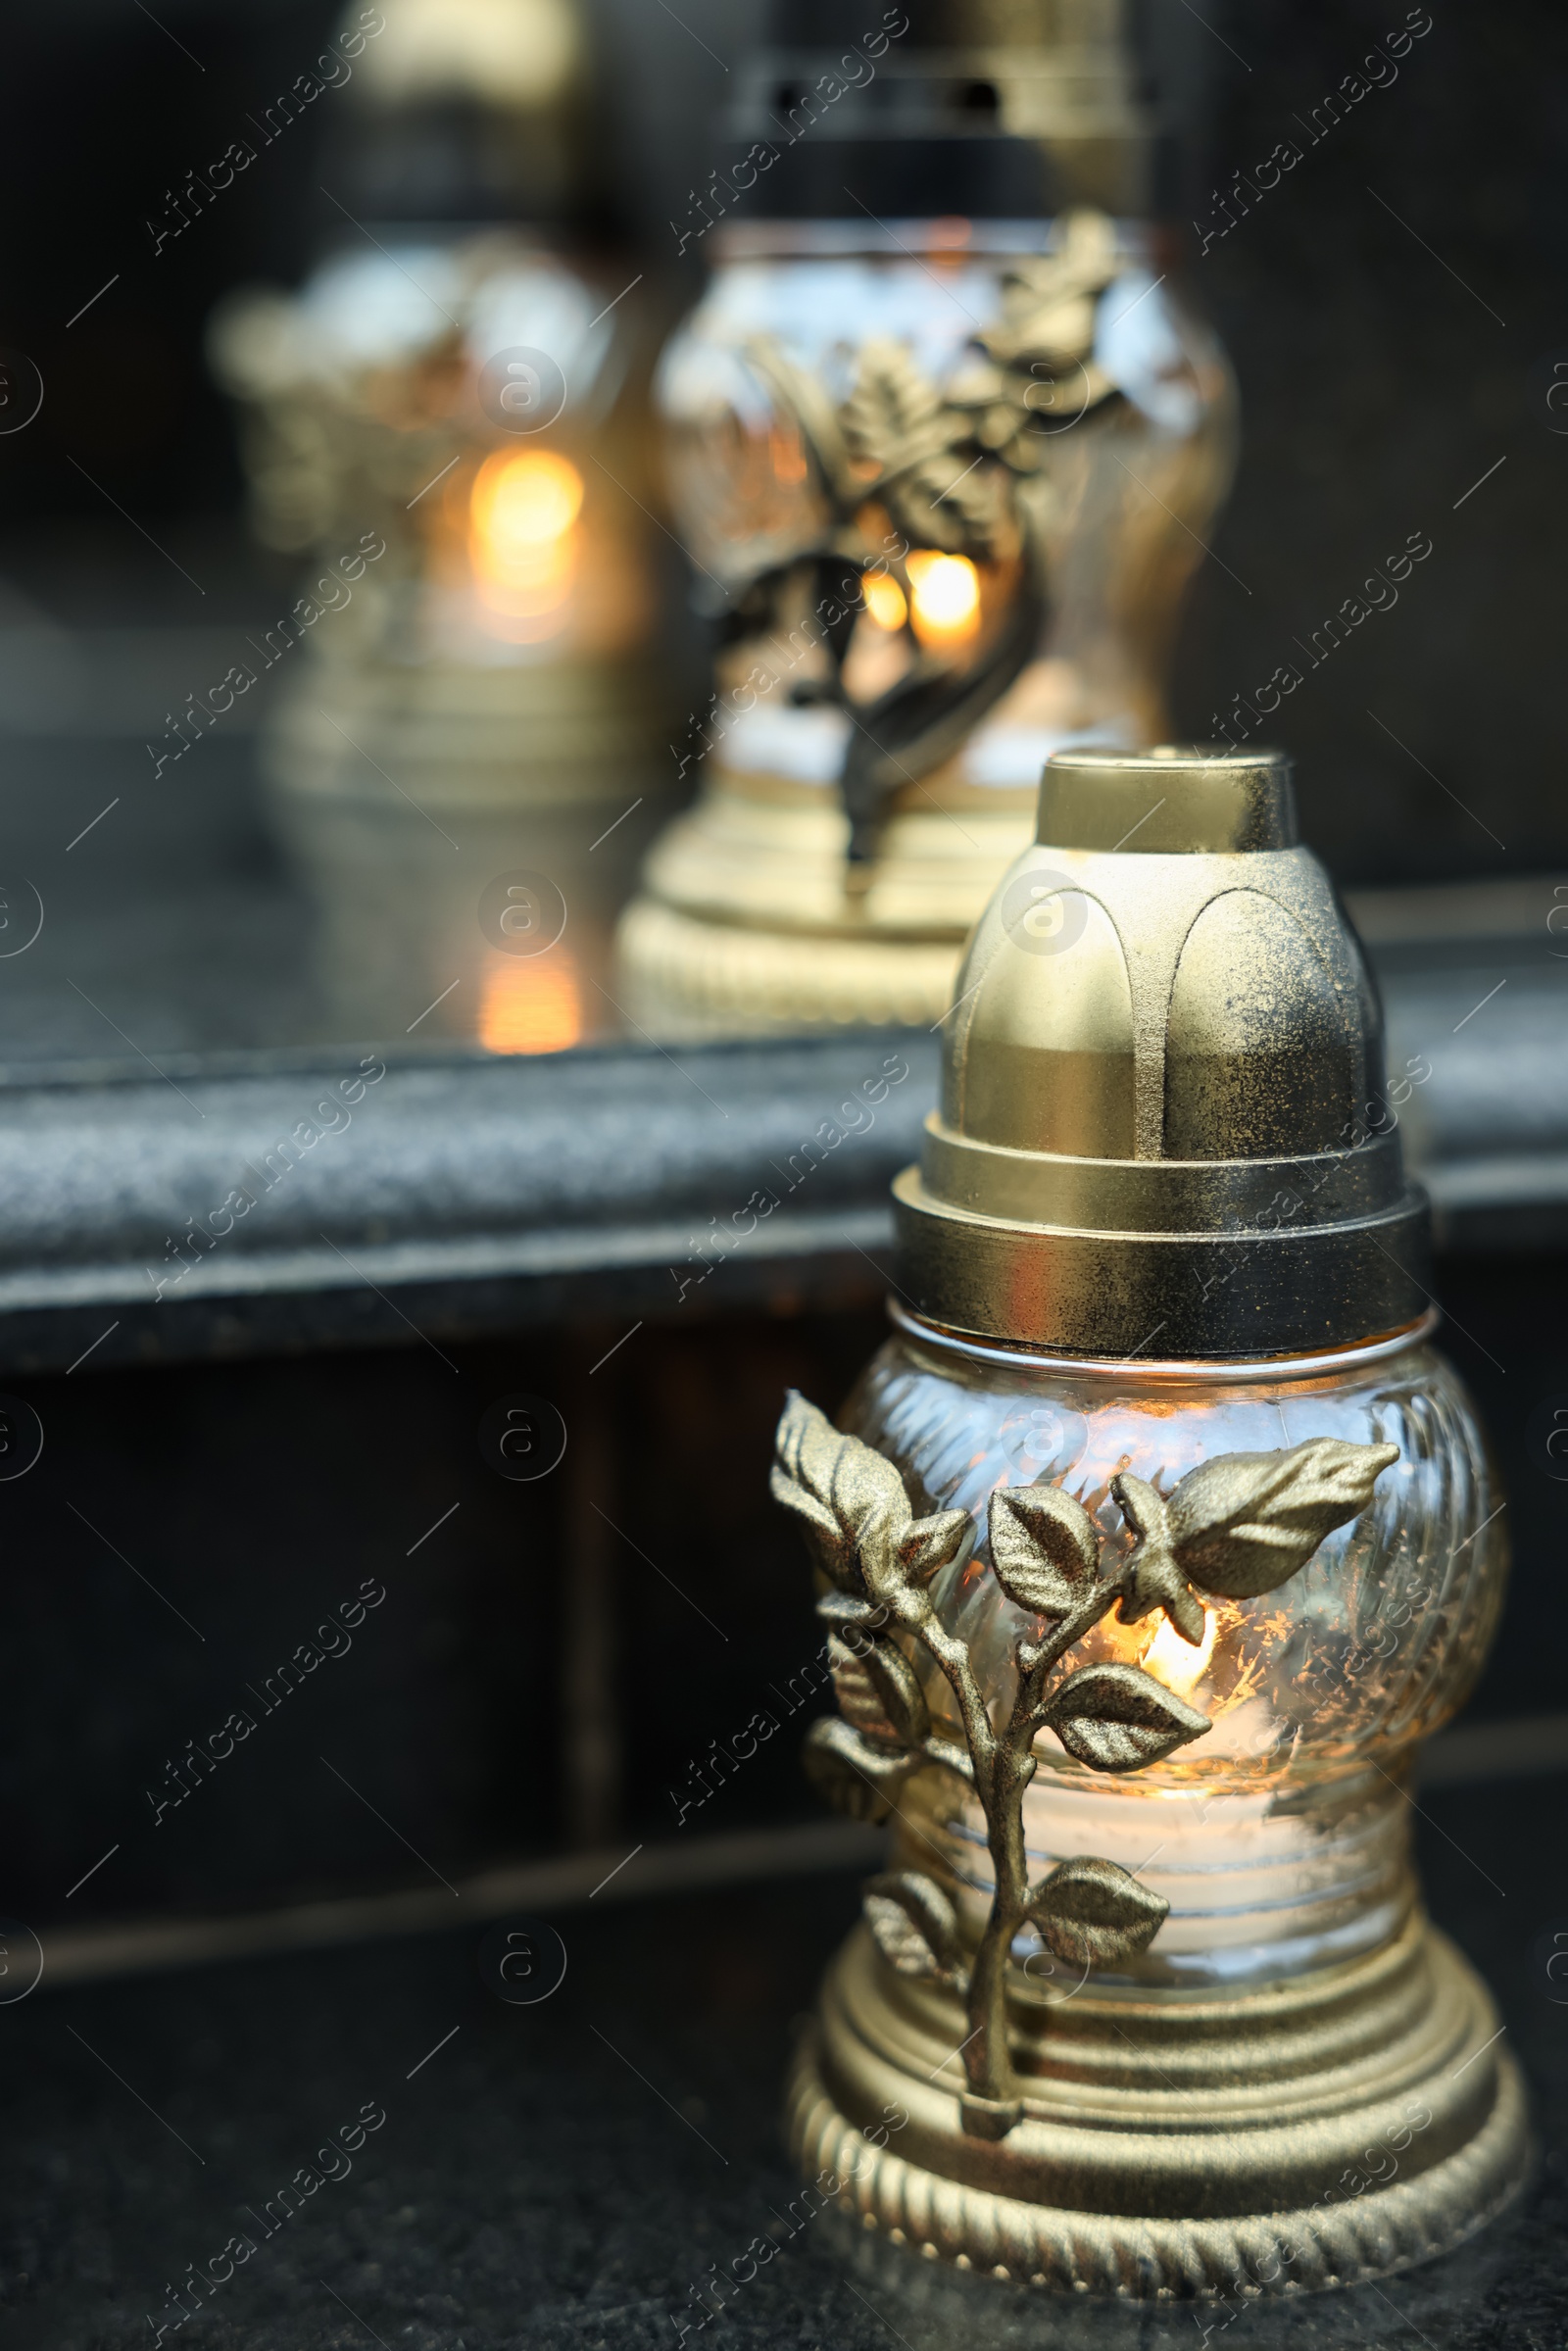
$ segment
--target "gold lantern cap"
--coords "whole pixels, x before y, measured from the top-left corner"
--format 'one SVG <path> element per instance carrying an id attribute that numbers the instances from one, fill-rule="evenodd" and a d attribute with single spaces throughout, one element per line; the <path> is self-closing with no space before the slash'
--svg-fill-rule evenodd
<path id="1" fill-rule="evenodd" d="M 1036 842 L 1005 875 L 973 933 L 945 1025 L 941 1107 L 929 1118 L 921 1161 L 895 1181 L 902 1296 L 923 1320 L 966 1337 L 1091 1356 L 1265 1357 L 1343 1347 L 1414 1324 L 1427 1308 L 1428 1203 L 1407 1178 L 1384 1074 L 1381 1008 L 1358 943 L 1321 863 L 1298 840 L 1290 763 L 1283 754 L 1163 746 L 1144 753 L 1084 750 L 1055 754 L 1043 772 Z"/>
<path id="2" fill-rule="evenodd" d="M 1299 841 L 1290 762 L 1278 753 L 1240 754 L 1165 745 L 1146 753 L 1087 749 L 1054 755 L 1045 769 L 1039 793 L 1036 844 L 1114 854 L 1126 847 L 1139 855 L 1196 855 L 1294 850 Z"/>

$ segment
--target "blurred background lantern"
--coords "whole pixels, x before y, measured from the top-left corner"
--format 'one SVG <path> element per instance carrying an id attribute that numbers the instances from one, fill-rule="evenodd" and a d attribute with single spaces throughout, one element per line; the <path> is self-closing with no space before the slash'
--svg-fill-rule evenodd
<path id="1" fill-rule="evenodd" d="M 640 399 L 652 351 L 634 267 L 617 251 L 594 178 L 586 34 L 571 0 L 390 0 L 379 34 L 363 36 L 322 182 L 342 232 L 296 296 L 249 289 L 220 308 L 209 340 L 218 376 L 242 404 L 255 526 L 264 543 L 321 564 L 287 622 L 256 649 L 268 666 L 289 658 L 264 756 L 280 829 L 319 899 L 322 1014 L 335 1033 L 376 1026 L 392 979 L 407 993 L 412 960 L 429 986 L 429 1033 L 470 1037 L 500 1053 L 558 1050 L 605 1026 L 611 1003 L 595 983 L 667 760 L 657 667 L 648 651 L 657 606 L 642 510 Z M 499 933 L 476 912 L 487 883 L 511 871 L 563 900 L 564 931 Z M 595 845 L 634 802 L 642 805 L 595 854 Z"/>
<path id="2" fill-rule="evenodd" d="M 1042 761 L 1061 745 L 1148 743 L 1167 732 L 1163 695 L 1181 596 L 1233 469 L 1235 388 L 1220 346 L 1176 299 L 1152 211 L 1157 141 L 1136 86 L 1118 0 L 1063 11 L 1045 1 L 907 0 L 848 38 L 840 11 L 791 0 L 742 84 L 729 164 L 694 201 L 689 237 L 712 232 L 714 280 L 659 369 L 671 493 L 720 642 L 711 702 L 688 720 L 686 755 L 705 765 L 700 801 L 657 845 L 620 941 L 629 1002 L 652 1029 L 680 1035 L 940 1016 L 962 939 L 1008 860 L 1027 843 Z M 745 225 L 717 220 L 736 192 L 755 188 Z"/>

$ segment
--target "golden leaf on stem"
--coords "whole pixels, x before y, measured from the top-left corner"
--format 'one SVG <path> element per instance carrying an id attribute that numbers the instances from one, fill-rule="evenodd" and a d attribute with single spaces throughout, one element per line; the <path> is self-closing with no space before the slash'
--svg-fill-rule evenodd
<path id="1" fill-rule="evenodd" d="M 873 1530 L 901 1536 L 912 1515 L 901 1477 L 889 1461 L 858 1439 L 841 1434 L 820 1410 L 792 1390 L 777 1430 L 770 1487 L 773 1497 L 803 1520 L 811 1552 L 831 1581 L 845 1592 L 863 1592 L 867 1589 L 861 1545 Z"/>
<path id="2" fill-rule="evenodd" d="M 1225 1454 L 1200 1465 L 1182 1480 L 1164 1506 L 1171 1555 L 1181 1572 L 1204 1590 L 1228 1597 L 1255 1597 L 1274 1590 L 1304 1566 L 1329 1533 L 1358 1516 L 1371 1500 L 1376 1478 L 1399 1457 L 1395 1445 L 1370 1446 L 1320 1438 L 1283 1451 Z"/>
<path id="3" fill-rule="evenodd" d="M 920 1980 L 954 1984 L 962 1977 L 961 1947 L 956 1911 L 950 1898 L 934 1881 L 918 1872 L 882 1873 L 865 1883 L 863 1906 L 871 1931 L 883 1955 L 900 1974 Z"/>
<path id="4" fill-rule="evenodd" d="M 892 1641 L 874 1641 L 858 1652 L 858 1659 L 881 1702 L 885 1718 L 901 1741 L 906 1745 L 919 1745 L 931 1729 L 931 1720 L 925 1696 L 912 1667 L 901 1648 Z"/>
<path id="5" fill-rule="evenodd" d="M 1108 1965 L 1142 1952 L 1153 1938 L 1170 1908 L 1165 1898 L 1150 1890 L 1120 1866 L 1102 1858 L 1079 1855 L 1060 1864 L 1029 1895 L 1028 1912 L 1049 1949 L 1059 1958 L 1076 1965 Z"/>
<path id="6" fill-rule="evenodd" d="M 907 1583 L 925 1584 L 938 1570 L 950 1564 L 966 1542 L 972 1527 L 968 1511 L 948 1509 L 912 1523 L 896 1543 L 896 1552 Z"/>
<path id="7" fill-rule="evenodd" d="M 840 414 L 846 443 L 856 456 L 873 461 L 880 472 L 891 472 L 909 462 L 912 444 L 923 454 L 935 429 L 940 433 L 943 411 L 943 397 L 906 347 L 888 338 L 871 338 L 862 346 L 855 384 Z"/>
<path id="8" fill-rule="evenodd" d="M 1098 1528 L 1079 1502 L 1055 1486 L 1038 1485 L 1022 1488 L 998 1488 L 989 1504 L 989 1524 L 994 1573 L 1004 1593 L 1018 1605 L 1039 1615 L 1065 1616 L 1086 1597 L 1098 1575 L 1100 1540 Z"/>
<path id="9" fill-rule="evenodd" d="M 906 1779 L 920 1760 L 918 1753 L 877 1743 L 838 1716 L 823 1716 L 809 1727 L 803 1748 L 803 1763 L 807 1776 L 818 1794 L 835 1809 L 856 1820 L 878 1826 L 889 1818 Z"/>
<path id="10" fill-rule="evenodd" d="M 1171 1552 L 1165 1501 L 1150 1484 L 1128 1472 L 1111 1480 L 1111 1494 L 1139 1541 L 1127 1572 L 1127 1588 L 1117 1612 L 1123 1623 L 1136 1622 L 1153 1608 L 1162 1608 L 1181 1636 L 1195 1646 L 1200 1644 L 1204 1634 L 1204 1611 L 1193 1594 Z"/>
<path id="11" fill-rule="evenodd" d="M 1122 1663 L 1089 1665 L 1068 1676 L 1048 1700 L 1042 1719 L 1075 1759 L 1104 1773 L 1126 1773 L 1158 1761 L 1179 1746 L 1202 1735 L 1210 1727 L 1207 1719 L 1140 1668 Z"/>

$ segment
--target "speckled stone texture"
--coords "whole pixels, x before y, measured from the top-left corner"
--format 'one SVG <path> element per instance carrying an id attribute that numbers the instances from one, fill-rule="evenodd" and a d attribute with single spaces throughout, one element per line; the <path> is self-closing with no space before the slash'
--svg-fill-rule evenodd
<path id="1" fill-rule="evenodd" d="M 560 1917 L 570 1959 L 564 1985 L 543 2006 L 505 2008 L 483 1985 L 475 1965 L 479 1932 L 30 1998 L 3 2011 L 7 2128 L 0 2139 L 0 2282 L 9 2343 L 36 2351 L 116 2351 L 150 2342 L 172 2284 L 245 2230 L 259 2250 L 174 2339 L 210 2351 L 343 2351 L 377 2338 L 393 2351 L 658 2351 L 704 2339 L 741 2351 L 869 2351 L 899 2340 L 916 2351 L 1052 2344 L 1054 2351 L 1179 2351 L 1218 2339 L 1227 2351 L 1324 2351 L 1423 2340 L 1435 2351 L 1546 2351 L 1560 2342 L 1568 2271 L 1558 2220 L 1568 2111 L 1568 2018 L 1544 1971 L 1564 1858 L 1561 1782 L 1532 1782 L 1430 1796 L 1424 1857 L 1437 1914 L 1489 1974 L 1531 2080 L 1544 2161 L 1519 2205 L 1455 2256 L 1381 2284 L 1260 2307 L 1246 2299 L 1140 2312 L 1088 2299 L 1059 2300 L 936 2270 L 803 2202 L 780 2150 L 776 2116 L 791 2032 L 856 1904 L 849 1879 Z M 368 2103 L 386 2121 L 270 2239 L 252 2219 L 301 2168 L 339 2169 L 319 2148 Z M 702 2286 L 732 2279 L 705 2327 Z"/>

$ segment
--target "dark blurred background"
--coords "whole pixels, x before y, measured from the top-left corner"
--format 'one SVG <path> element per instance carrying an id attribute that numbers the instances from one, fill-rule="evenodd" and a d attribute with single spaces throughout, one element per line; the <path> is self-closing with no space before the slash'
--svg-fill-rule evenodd
<path id="1" fill-rule="evenodd" d="M 1561 614 L 1557 550 L 1568 472 L 1568 410 L 1547 407 L 1554 363 L 1568 358 L 1562 304 L 1568 258 L 1568 97 L 1556 13 L 1535 0 L 1485 12 L 1439 11 L 1388 86 L 1374 88 L 1267 194 L 1231 200 L 1229 234 L 1218 199 L 1288 137 L 1306 147 L 1311 111 L 1407 13 L 1396 6 L 1269 0 L 1200 18 L 1176 0 L 1144 0 L 1136 22 L 1152 90 L 1183 142 L 1172 203 L 1188 295 L 1218 323 L 1240 375 L 1245 416 L 1241 474 L 1187 615 L 1176 688 L 1180 720 L 1199 735 L 1258 685 L 1414 531 L 1435 548 L 1392 612 L 1375 615 L 1282 709 L 1275 731 L 1298 758 L 1310 837 L 1347 884 L 1515 872 L 1568 861 L 1547 679 Z M 325 43 L 339 12 L 323 5 L 166 7 L 74 3 L 14 21 L 0 166 L 12 223 L 3 335 L 41 369 L 47 396 L 35 424 L 0 443 L 1 621 L 207 626 L 270 615 L 288 577 L 246 543 L 232 413 L 205 369 L 201 335 L 216 302 L 242 281 L 295 284 L 323 247 L 353 237 L 330 199 L 334 91 L 154 258 L 147 223 Z M 700 285 L 701 246 L 678 260 L 671 227 L 715 151 L 710 124 L 760 15 L 756 0 L 694 0 L 678 21 L 651 0 L 594 0 L 606 230 L 630 243 L 672 317 Z M 40 679 L 14 647 L 0 671 L 0 721 L 31 737 L 85 722 L 80 688 L 40 710 Z M 137 534 L 139 522 L 206 588 L 203 598 Z"/>

